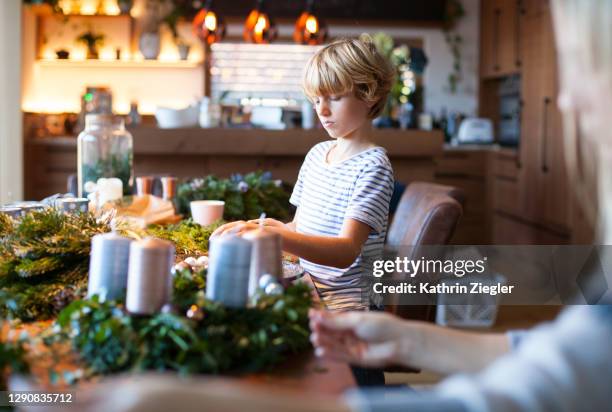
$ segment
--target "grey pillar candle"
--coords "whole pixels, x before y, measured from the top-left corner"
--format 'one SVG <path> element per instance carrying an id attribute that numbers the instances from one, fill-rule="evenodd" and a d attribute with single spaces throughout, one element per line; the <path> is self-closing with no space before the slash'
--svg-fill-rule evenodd
<path id="1" fill-rule="evenodd" d="M 131 240 L 114 233 L 107 233 L 94 236 L 91 243 L 91 250 L 88 287 L 88 298 L 96 294 L 112 300 L 120 299 L 124 299 L 127 283 L 129 256 Z"/>
<path id="2" fill-rule="evenodd" d="M 172 294 L 172 278 L 171 271 L 175 257 L 175 248 L 171 242 L 150 237 L 143 240 L 132 242 L 130 249 L 130 256 L 128 276 L 126 307 L 130 313 L 145 315 L 151 315 L 159 312 L 164 305 L 170 303 Z"/>
<path id="3" fill-rule="evenodd" d="M 210 239 L 209 256 L 209 266 L 207 274 L 206 297 L 210 300 L 217 301 L 228 307 L 245 307 L 247 302 L 248 294 L 249 276 L 252 247 L 251 242 L 234 235 L 217 236 Z"/>
<path id="4" fill-rule="evenodd" d="M 279 279 L 282 275 L 282 253 L 281 236 L 277 234 L 264 231 L 263 228 L 244 233 L 243 238 L 251 242 L 252 246 L 252 254 L 249 279 L 249 297 L 252 297 L 258 289 L 259 279 L 263 274 L 270 274 Z"/>

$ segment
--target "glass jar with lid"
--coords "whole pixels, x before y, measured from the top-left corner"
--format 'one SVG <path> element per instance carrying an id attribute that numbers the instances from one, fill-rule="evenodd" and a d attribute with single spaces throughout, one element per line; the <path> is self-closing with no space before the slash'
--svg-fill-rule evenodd
<path id="1" fill-rule="evenodd" d="M 121 179 L 123 186 L 123 194 L 128 195 L 132 193 L 133 181 L 133 137 L 125 128 L 124 121 L 121 117 L 105 114 L 87 114 L 85 120 L 85 128 L 78 136 L 77 150 L 78 192 L 79 197 L 85 197 L 90 193 L 84 189 L 94 187 L 90 182 L 96 184 L 98 179 L 115 177 Z"/>

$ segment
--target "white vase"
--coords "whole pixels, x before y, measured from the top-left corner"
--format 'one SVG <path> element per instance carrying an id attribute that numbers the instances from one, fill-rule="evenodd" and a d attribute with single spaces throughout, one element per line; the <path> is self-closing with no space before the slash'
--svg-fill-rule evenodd
<path id="1" fill-rule="evenodd" d="M 140 51 L 145 59 L 150 60 L 158 59 L 157 58 L 160 52 L 160 37 L 159 33 L 148 32 L 150 33 L 142 33 L 139 40 L 139 47 Z"/>

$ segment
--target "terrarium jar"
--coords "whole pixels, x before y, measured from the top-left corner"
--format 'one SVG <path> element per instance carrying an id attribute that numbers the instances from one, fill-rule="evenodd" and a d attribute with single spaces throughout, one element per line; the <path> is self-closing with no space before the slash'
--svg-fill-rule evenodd
<path id="1" fill-rule="evenodd" d="M 79 134 L 77 154 L 78 158 L 78 197 L 84 197 L 89 194 L 84 187 L 91 189 L 98 179 L 115 177 L 121 180 L 123 185 L 123 196 L 132 194 L 133 178 L 133 137 L 125 128 L 123 118 L 105 114 L 87 114 L 85 120 L 85 129 Z"/>

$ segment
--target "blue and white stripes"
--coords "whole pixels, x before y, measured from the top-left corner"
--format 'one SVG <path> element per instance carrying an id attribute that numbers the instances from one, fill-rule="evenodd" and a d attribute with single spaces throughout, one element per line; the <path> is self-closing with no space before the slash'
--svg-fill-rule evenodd
<path id="1" fill-rule="evenodd" d="M 368 295 L 363 295 L 363 287 L 366 276 L 372 273 L 373 261 L 381 258 L 387 226 L 389 204 L 393 190 L 393 172 L 384 148 L 376 147 L 361 152 L 338 164 L 328 164 L 325 158 L 335 142 L 327 141 L 314 146 L 308 153 L 300 171 L 290 202 L 298 208 L 299 212 L 296 230 L 300 233 L 322 236 L 338 236 L 345 219 L 350 218 L 365 223 L 372 229 L 359 257 L 347 268 L 337 268 L 321 265 L 302 259 L 301 264 L 312 276 L 324 303 L 331 310 L 367 309 L 369 305 Z"/>

